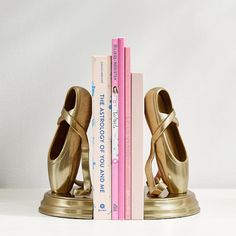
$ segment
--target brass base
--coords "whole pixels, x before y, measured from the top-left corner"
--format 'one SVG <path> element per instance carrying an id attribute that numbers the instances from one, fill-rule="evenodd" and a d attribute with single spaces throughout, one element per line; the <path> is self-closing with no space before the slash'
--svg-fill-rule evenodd
<path id="1" fill-rule="evenodd" d="M 186 194 L 182 194 L 176 195 L 171 194 L 165 198 L 150 198 L 145 192 L 144 207 L 144 220 L 164 219 L 182 217 L 190 216 L 196 214 L 200 212 L 200 208 L 197 200 L 194 193 L 189 190 Z M 44 197 L 39 208 L 39 212 L 50 216 L 54 216 L 68 218 L 89 219 L 93 219 L 93 205 L 92 196 L 84 197 L 62 196 L 51 193 L 51 191 L 49 191 L 44 194 Z"/>
<path id="2" fill-rule="evenodd" d="M 154 198 L 148 197 L 146 193 L 145 195 L 144 204 L 144 219 L 150 220 L 151 219 L 164 219 L 181 217 L 190 216 L 196 214 L 200 212 L 200 208 L 197 200 L 194 193 L 190 191 L 189 191 L 185 194 L 179 194 L 177 195 L 169 194 L 169 196 L 165 198 Z"/>
<path id="3" fill-rule="evenodd" d="M 51 191 L 49 191 L 44 194 L 44 197 L 39 208 L 39 212 L 47 215 L 60 217 L 71 218 L 88 219 L 92 219 L 93 217 L 93 203 L 92 198 L 91 196 L 85 197 L 75 197 L 71 195 L 72 196 L 62 196 L 51 193 Z"/>

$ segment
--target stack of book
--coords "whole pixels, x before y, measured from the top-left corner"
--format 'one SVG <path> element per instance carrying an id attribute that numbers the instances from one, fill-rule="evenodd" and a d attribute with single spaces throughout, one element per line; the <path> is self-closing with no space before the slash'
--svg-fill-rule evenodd
<path id="1" fill-rule="evenodd" d="M 131 73 L 131 61 L 130 48 L 126 47 L 124 38 L 116 38 L 112 40 L 112 51 L 111 55 L 103 55 L 93 56 L 92 63 L 93 72 L 92 77 L 93 118 L 92 119 L 93 139 L 92 143 L 93 147 L 93 190 L 94 212 L 94 219 L 109 219 L 116 220 L 143 219 L 143 199 L 144 195 L 143 184 L 143 81 L 142 74 L 136 73 Z"/>

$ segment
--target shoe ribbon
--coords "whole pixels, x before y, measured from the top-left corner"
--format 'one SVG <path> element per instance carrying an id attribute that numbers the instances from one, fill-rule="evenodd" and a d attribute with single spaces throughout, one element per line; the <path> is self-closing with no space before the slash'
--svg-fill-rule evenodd
<path id="1" fill-rule="evenodd" d="M 81 155 L 82 169 L 83 181 L 75 180 L 75 183 L 80 187 L 73 192 L 77 196 L 81 196 L 88 195 L 91 191 L 92 187 L 90 174 L 89 167 L 89 145 L 87 135 L 84 129 L 74 118 L 68 111 L 63 108 L 60 116 L 57 123 L 59 124 L 64 120 L 68 123 L 73 130 L 81 137 Z"/>
<path id="2" fill-rule="evenodd" d="M 145 170 L 147 181 L 147 185 L 149 189 L 149 195 L 153 197 L 161 197 L 161 196 L 167 189 L 167 185 L 162 181 L 161 176 L 160 172 L 158 172 L 154 179 L 154 177 L 152 171 L 152 164 L 156 151 L 156 149 L 155 144 L 169 125 L 173 122 L 177 124 L 178 126 L 178 121 L 176 117 L 175 116 L 175 112 L 174 110 L 169 114 L 165 114 L 161 113 L 161 116 L 163 119 L 162 123 L 158 126 L 152 137 L 151 142 L 150 154 L 145 166 Z"/>

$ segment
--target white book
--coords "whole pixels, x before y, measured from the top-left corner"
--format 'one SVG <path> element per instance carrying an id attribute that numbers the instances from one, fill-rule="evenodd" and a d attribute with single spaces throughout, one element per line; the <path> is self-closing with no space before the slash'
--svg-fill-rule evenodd
<path id="1" fill-rule="evenodd" d="M 92 61 L 93 80 L 92 83 L 92 111 L 93 149 L 93 185 L 94 219 L 111 219 L 111 56 L 93 56 Z"/>
<path id="2" fill-rule="evenodd" d="M 132 152 L 132 193 L 132 220 L 142 220 L 144 212 L 144 190 L 143 177 L 144 173 L 143 156 L 143 124 L 144 110 L 143 106 L 144 102 L 143 97 L 143 78 L 142 74 L 136 73 L 131 73 L 132 95 L 132 122 L 132 126 L 131 130 L 132 136 L 132 148 L 131 146 Z"/>
<path id="3" fill-rule="evenodd" d="M 118 148 L 118 140 L 119 136 L 118 129 L 119 112 L 118 105 L 118 84 L 119 86 L 118 79 L 118 39 L 116 38 L 117 39 L 112 39 L 112 168 L 111 172 L 112 172 L 111 178 L 112 184 L 112 220 L 118 220 L 119 218 L 119 201 L 119 170 L 118 161 L 119 157 Z"/>

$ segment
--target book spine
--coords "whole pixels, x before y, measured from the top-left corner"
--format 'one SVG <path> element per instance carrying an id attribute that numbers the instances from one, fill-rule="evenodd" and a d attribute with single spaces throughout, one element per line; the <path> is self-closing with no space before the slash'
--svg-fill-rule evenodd
<path id="1" fill-rule="evenodd" d="M 92 104 L 93 118 L 92 122 L 93 136 L 93 191 L 94 213 L 94 219 L 111 219 L 111 56 L 94 56 L 92 59 L 93 74 L 92 91 Z"/>
<path id="2" fill-rule="evenodd" d="M 130 61 L 130 48 L 125 47 L 124 55 L 125 65 L 125 117 L 125 219 L 127 220 L 131 219 L 131 205 L 132 207 L 131 196 L 132 192 L 131 191 L 131 139 L 131 82 Z"/>
<path id="3" fill-rule="evenodd" d="M 132 178 L 132 219 L 139 220 L 143 219 L 144 205 L 144 196 L 143 177 L 144 173 L 143 162 L 143 116 L 144 112 L 143 105 L 143 81 L 142 74 L 133 73 L 131 74 L 132 92 L 132 138 Z"/>
<path id="4" fill-rule="evenodd" d="M 125 117 L 124 96 L 125 94 L 124 89 L 125 91 L 124 84 L 124 39 L 122 38 L 118 38 L 118 86 L 119 84 L 118 90 L 119 94 L 118 99 L 119 112 L 118 125 L 118 134 L 119 146 L 118 150 L 119 154 L 119 192 L 118 196 L 119 206 L 118 212 L 119 210 L 119 218 L 120 220 L 124 220 L 124 216 L 125 196 L 125 187 L 124 189 L 125 183 L 124 179 L 125 171 L 125 155 L 124 148 L 125 136 L 124 138 L 125 131 L 124 133 Z"/>
<path id="5" fill-rule="evenodd" d="M 118 157 L 119 159 L 118 150 L 118 115 L 119 117 L 118 110 L 118 39 L 112 39 L 112 219 L 115 220 L 119 220 L 118 211 L 119 206 L 118 201 L 119 184 L 118 175 Z"/>

